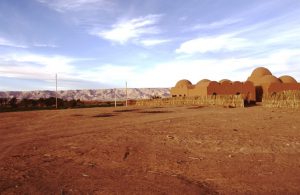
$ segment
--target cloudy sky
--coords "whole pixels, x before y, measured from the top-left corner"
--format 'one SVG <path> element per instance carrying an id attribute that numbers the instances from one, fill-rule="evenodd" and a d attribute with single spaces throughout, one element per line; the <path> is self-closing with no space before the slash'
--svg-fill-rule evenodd
<path id="1" fill-rule="evenodd" d="M 288 74 L 293 76 L 300 82 L 300 0 L 294 0 L 153 0 L 0 0 L 0 90 L 50 90 L 55 88 L 55 72 L 59 76 L 59 89 L 86 89 L 124 87 L 126 80 L 129 87 L 171 87 L 179 80 L 185 78 L 195 83 L 199 80 L 205 78 L 213 80 L 227 79 L 244 81 L 255 67 L 264 66 L 268 68 L 277 76 Z"/>

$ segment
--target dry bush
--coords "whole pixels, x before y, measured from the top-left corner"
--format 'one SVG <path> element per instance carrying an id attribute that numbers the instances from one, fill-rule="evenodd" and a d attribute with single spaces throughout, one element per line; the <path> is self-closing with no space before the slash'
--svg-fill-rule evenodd
<path id="1" fill-rule="evenodd" d="M 277 108 L 300 108 L 300 91 L 284 91 L 280 92 L 266 95 L 264 95 L 262 101 L 262 105 L 266 107 Z"/>
<path id="2" fill-rule="evenodd" d="M 244 107 L 244 101 L 241 95 L 211 95 L 209 96 L 188 97 L 177 97 L 169 98 L 146 100 L 138 100 L 136 103 L 137 106 L 152 106 L 156 107 L 161 106 L 171 106 L 169 105 L 183 106 L 187 105 L 189 106 L 193 105 L 204 106 L 213 106 L 234 107 Z"/>

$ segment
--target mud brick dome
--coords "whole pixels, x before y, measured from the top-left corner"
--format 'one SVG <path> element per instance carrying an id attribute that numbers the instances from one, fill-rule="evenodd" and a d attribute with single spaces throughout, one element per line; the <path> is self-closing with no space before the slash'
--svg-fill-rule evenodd
<path id="1" fill-rule="evenodd" d="M 185 79 L 181 80 L 176 83 L 175 87 L 171 88 L 171 93 L 173 97 L 182 96 L 196 96 L 219 95 L 241 95 L 245 100 L 252 101 L 262 101 L 263 94 L 273 94 L 281 91 L 288 90 L 300 90 L 300 83 L 297 83 L 296 79 L 288 75 L 285 75 L 278 78 L 271 73 L 271 71 L 263 67 L 259 67 L 254 69 L 251 74 L 245 82 L 236 81 L 232 81 L 228 79 L 223 79 L 218 82 L 205 79 L 200 80 L 195 86 L 190 81 Z"/>
<path id="2" fill-rule="evenodd" d="M 218 82 L 222 84 L 224 83 L 228 83 L 228 84 L 233 82 L 227 79 L 223 79 Z"/>
<path id="3" fill-rule="evenodd" d="M 280 79 L 282 83 L 292 83 L 296 84 L 297 82 L 293 77 L 286 75 L 282 76 L 278 78 Z"/>
<path id="4" fill-rule="evenodd" d="M 263 67 L 258 67 L 260 68 L 256 68 L 252 73 L 250 77 L 261 77 L 267 75 L 272 75 L 272 74 L 268 69 Z"/>
<path id="5" fill-rule="evenodd" d="M 195 86 L 195 88 L 200 88 L 204 86 L 207 86 L 211 81 L 207 79 L 203 79 L 198 82 L 197 83 Z"/>
<path id="6" fill-rule="evenodd" d="M 180 88 L 188 88 L 192 87 L 192 83 L 188 80 L 184 79 L 182 80 L 181 80 L 177 82 L 175 87 Z"/>
<path id="7" fill-rule="evenodd" d="M 266 84 L 277 83 L 281 83 L 281 80 L 276 77 L 272 75 L 266 75 L 262 77 L 259 79 L 258 78 L 258 83 L 261 84 Z"/>
<path id="8" fill-rule="evenodd" d="M 253 83 L 255 86 L 260 85 L 260 81 L 262 77 L 269 75 L 273 75 L 272 74 L 268 69 L 263 67 L 258 67 L 260 68 L 256 68 L 248 78 L 247 81 L 249 81 L 253 82 Z"/>

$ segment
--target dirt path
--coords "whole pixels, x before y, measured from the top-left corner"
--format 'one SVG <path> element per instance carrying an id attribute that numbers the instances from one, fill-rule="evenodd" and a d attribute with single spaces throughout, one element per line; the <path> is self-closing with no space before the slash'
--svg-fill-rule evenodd
<path id="1" fill-rule="evenodd" d="M 259 107 L 228 109 L 224 108 L 179 107 L 167 108 L 130 108 L 126 110 L 109 108 L 78 109 L 74 110 L 47 111 L 4 113 L 0 113 L 0 194 L 22 193 L 35 194 L 184 194 L 275 194 L 295 194 L 300 193 L 300 111 L 267 109 Z"/>

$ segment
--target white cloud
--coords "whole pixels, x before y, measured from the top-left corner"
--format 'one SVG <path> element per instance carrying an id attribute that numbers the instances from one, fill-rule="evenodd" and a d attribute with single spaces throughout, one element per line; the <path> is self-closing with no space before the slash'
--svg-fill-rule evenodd
<path id="1" fill-rule="evenodd" d="M 181 20 L 182 22 L 187 20 L 189 18 L 187 16 L 183 16 L 178 18 L 180 22 Z"/>
<path id="2" fill-rule="evenodd" d="M 265 44 L 271 45 L 272 44 L 281 44 L 292 43 L 300 41 L 300 29 L 298 26 L 297 28 L 287 29 L 276 29 L 274 33 L 273 31 L 272 34 L 268 34 L 269 36 L 264 40 Z M 266 33 L 268 33 L 267 31 Z"/>
<path id="3" fill-rule="evenodd" d="M 0 46 L 17 47 L 15 48 L 27 48 L 28 46 L 20 44 L 18 44 L 14 42 L 1 37 L 0 38 Z"/>
<path id="4" fill-rule="evenodd" d="M 193 27 L 192 30 L 197 30 L 208 29 L 212 29 L 219 28 L 234 24 L 241 22 L 243 20 L 240 18 L 229 18 L 222 20 L 206 24 L 198 24 Z"/>
<path id="5" fill-rule="evenodd" d="M 137 67 L 133 66 L 124 66 L 118 65 L 106 64 L 91 69 L 82 71 L 78 73 L 78 78 L 95 82 L 106 83 L 121 85 L 127 80 L 129 80 L 137 75 Z"/>
<path id="6" fill-rule="evenodd" d="M 0 56 L 0 72 L 2 76 L 15 77 L 19 78 L 42 79 L 46 79 L 50 77 L 56 73 L 60 73 L 66 75 L 70 75 L 74 71 L 74 67 L 70 64 L 77 60 L 69 57 L 54 55 L 56 56 L 46 56 L 34 54 L 27 53 L 25 54 L 7 54 Z"/>
<path id="7" fill-rule="evenodd" d="M 270 69 L 276 77 L 284 74 L 288 74 L 295 77 L 299 82 L 300 76 L 300 67 L 296 65 L 300 59 L 300 49 L 282 49 L 264 56 L 260 57 L 229 58 L 221 59 L 200 59 L 194 60 L 190 59 L 174 60 L 163 63 L 159 63 L 147 69 L 137 66 L 128 66 L 109 64 L 100 65 L 96 67 L 87 69 L 82 69 L 78 70 L 73 64 L 81 59 L 76 59 L 64 56 L 44 56 L 33 54 L 12 55 L 0 56 L 0 71 L 1 75 L 7 77 L 44 80 L 53 82 L 54 74 L 58 71 L 61 82 L 60 89 L 71 87 L 75 89 L 81 86 L 76 86 L 79 81 L 83 83 L 101 83 L 101 85 L 123 87 L 126 80 L 130 87 L 173 87 L 177 81 L 181 79 L 188 79 L 195 83 L 202 79 L 207 78 L 211 80 L 220 80 L 225 78 L 233 80 L 238 80 L 242 81 L 246 80 L 254 68 L 260 66 L 264 66 Z M 64 81 L 69 83 L 75 81 L 72 86 L 65 87 Z M 48 86 L 43 86 L 44 90 Z"/>
<path id="8" fill-rule="evenodd" d="M 112 6 L 112 2 L 108 0 L 36 0 L 42 3 L 59 12 L 73 11 L 77 11 L 95 9 L 107 9 Z"/>
<path id="9" fill-rule="evenodd" d="M 91 34 L 96 35 L 104 39 L 105 39 L 122 44 L 126 43 L 128 41 L 133 39 L 138 40 L 141 36 L 149 34 L 156 34 L 160 31 L 159 30 L 155 25 L 159 20 L 161 16 L 159 15 L 146 15 L 148 16 L 136 18 L 119 22 L 113 25 L 111 29 L 106 31 L 100 31 L 99 33 L 99 30 L 95 29 L 91 32 Z"/>
<path id="10" fill-rule="evenodd" d="M 255 67 L 262 66 L 269 68 L 275 76 L 280 76 L 287 73 L 292 76 L 299 79 L 300 77 L 300 68 L 290 63 L 291 59 L 300 59 L 300 50 L 288 50 L 284 49 L 269 54 L 263 57 L 257 58 L 237 58 L 215 59 L 183 60 L 176 60 L 157 64 L 148 69 L 142 69 L 137 66 L 124 66 L 111 64 L 102 66 L 98 68 L 81 72 L 79 76 L 80 78 L 89 80 L 95 82 L 107 83 L 113 85 L 124 86 L 124 82 L 127 81 L 130 87 L 173 87 L 177 81 L 181 79 L 188 79 L 194 83 L 196 83 L 200 80 L 205 78 L 218 81 L 225 78 L 233 80 L 245 81 Z"/>
<path id="11" fill-rule="evenodd" d="M 32 47 L 42 47 L 55 48 L 59 47 L 57 45 L 49 43 L 34 43 L 28 44 L 24 45 L 26 44 L 21 44 L 5 38 L 1 37 L 0 38 L 0 46 L 13 47 L 17 48 L 21 48 L 26 49 Z"/>
<path id="12" fill-rule="evenodd" d="M 172 41 L 168 39 L 144 39 L 146 40 L 142 40 L 139 42 L 145 46 L 153 46 L 165 43 Z"/>
<path id="13" fill-rule="evenodd" d="M 181 79 L 188 79 L 194 83 L 196 83 L 200 80 L 205 78 L 218 81 L 225 78 L 233 80 L 245 81 L 255 67 L 262 66 L 269 68 L 275 76 L 280 76 L 284 74 L 288 74 L 294 77 L 299 81 L 300 77 L 300 67 L 295 64 L 291 63 L 291 60 L 296 59 L 300 59 L 300 50 L 295 50 L 283 49 L 269 54 L 263 57 L 257 58 L 238 58 L 216 59 L 183 60 L 172 61 L 164 63 L 158 64 L 146 71 L 140 76 L 132 77 L 130 81 L 134 86 L 143 87 L 173 87 L 177 81 Z"/>
<path id="14" fill-rule="evenodd" d="M 220 35 L 218 36 L 203 37 L 199 38 L 190 40 L 183 43 L 180 46 L 175 52 L 178 53 L 191 54 L 200 53 L 215 52 L 223 50 L 227 50 L 232 51 L 244 48 L 249 46 L 252 45 L 249 41 L 243 38 L 234 37 L 234 35 Z"/>
<path id="15" fill-rule="evenodd" d="M 58 46 L 54 44 L 50 44 L 40 43 L 34 43 L 33 46 L 36 47 L 42 47 L 53 48 L 57 48 Z"/>

